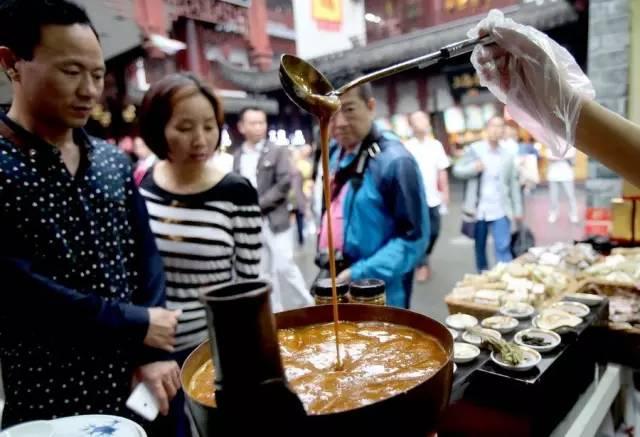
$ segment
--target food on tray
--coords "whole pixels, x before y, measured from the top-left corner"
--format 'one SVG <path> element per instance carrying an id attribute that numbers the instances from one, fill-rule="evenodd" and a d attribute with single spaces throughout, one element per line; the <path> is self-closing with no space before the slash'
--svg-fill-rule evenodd
<path id="1" fill-rule="evenodd" d="M 588 306 L 597 306 L 603 301 L 603 297 L 595 294 L 581 293 L 567 293 L 564 297 L 569 300 L 579 302 L 584 304 Z"/>
<path id="2" fill-rule="evenodd" d="M 454 343 L 454 361 L 457 363 L 465 363 L 469 362 L 473 360 L 479 356 L 480 352 L 479 348 L 473 345 L 465 343 Z"/>
<path id="3" fill-rule="evenodd" d="M 553 308 L 549 308 L 542 311 L 534 320 L 534 324 L 539 328 L 549 330 L 555 330 L 562 327 L 574 327 L 582 323 L 583 319 L 560 309 Z"/>
<path id="4" fill-rule="evenodd" d="M 491 350 L 500 355 L 502 361 L 510 365 L 515 366 L 519 365 L 524 360 L 522 348 L 514 343 L 499 339 L 489 335 L 483 335 L 478 328 L 474 328 L 472 332 L 477 335 L 482 336 L 487 345 L 491 348 Z"/>
<path id="5" fill-rule="evenodd" d="M 457 313 L 447 317 L 445 321 L 448 326 L 454 329 L 462 330 L 478 325 L 478 320 L 474 317 L 470 315 L 461 313 Z"/>
<path id="6" fill-rule="evenodd" d="M 525 335 L 523 336 L 522 337 L 522 341 L 525 345 L 530 346 L 547 346 L 552 344 L 552 342 L 542 337 L 533 336 L 529 335 Z"/>
<path id="7" fill-rule="evenodd" d="M 588 283 L 580 290 L 584 293 L 590 293 L 601 296 L 608 296 L 609 300 L 609 314 L 610 326 L 615 329 L 619 329 L 640 328 L 640 290 L 633 286 L 626 286 L 602 283 Z"/>
<path id="8" fill-rule="evenodd" d="M 547 352 L 553 349 L 561 343 L 561 339 L 559 335 L 552 331 L 535 328 L 531 328 L 518 332 L 514 337 L 514 341 L 519 345 L 531 348 L 540 352 Z"/>
<path id="9" fill-rule="evenodd" d="M 581 303 L 577 302 L 567 301 L 563 301 L 552 304 L 550 308 L 556 308 L 574 315 L 578 317 L 586 317 L 590 313 L 590 309 L 585 305 Z"/>
<path id="10" fill-rule="evenodd" d="M 545 300 L 553 298 L 566 291 L 571 281 L 569 274 L 553 266 L 511 262 L 513 263 L 500 263 L 491 270 L 478 275 L 467 274 L 456 286 L 452 292 L 452 297 L 473 303 L 498 307 L 510 302 L 521 302 L 528 303 L 534 306 L 540 306 Z"/>
<path id="11" fill-rule="evenodd" d="M 581 243 L 579 244 L 572 244 L 559 242 L 550 246 L 542 247 L 534 247 L 529 249 L 528 252 L 521 256 L 517 261 L 557 267 L 572 273 L 576 273 L 585 269 L 597 262 L 601 257 L 593 248 L 590 244 Z"/>
<path id="12" fill-rule="evenodd" d="M 323 414 L 353 409 L 385 399 L 406 391 L 426 380 L 438 371 L 447 361 L 447 355 L 442 345 L 434 338 L 409 327 L 381 322 L 339 322 L 341 344 L 344 356 L 343 370 L 335 371 L 335 345 L 333 324 L 322 324 L 290 329 L 279 330 L 278 334 L 282 358 L 288 382 L 301 399 L 309 414 Z M 187 389 L 193 398 L 208 406 L 215 406 L 214 371 L 212 361 L 208 360 L 194 375 Z"/>
<path id="13" fill-rule="evenodd" d="M 517 327 L 518 323 L 517 319 L 507 316 L 495 316 L 484 319 L 481 323 L 483 327 L 496 330 L 499 332 L 506 333 L 511 331 Z"/>
<path id="14" fill-rule="evenodd" d="M 477 346 L 481 346 L 484 342 L 483 337 L 484 335 L 491 336 L 497 339 L 501 339 L 502 337 L 501 333 L 497 331 L 492 329 L 482 328 L 477 328 L 482 335 L 477 335 L 471 330 L 465 331 L 462 335 L 462 339 L 466 342 Z"/>
<path id="15" fill-rule="evenodd" d="M 510 302 L 503 305 L 500 309 L 501 314 L 519 319 L 525 319 L 531 316 L 535 311 L 534 307 L 524 302 Z"/>
<path id="16" fill-rule="evenodd" d="M 521 355 L 521 357 L 517 364 L 513 364 L 505 355 L 498 352 L 493 352 L 491 355 L 491 360 L 498 365 L 508 370 L 517 371 L 526 371 L 535 367 L 541 360 L 541 356 L 539 352 L 530 348 L 517 346 Z"/>
<path id="17" fill-rule="evenodd" d="M 640 251 L 627 251 L 623 252 L 620 251 L 605 258 L 600 262 L 593 265 L 582 272 L 582 277 L 589 278 L 602 279 L 614 283 L 634 285 L 640 281 Z"/>

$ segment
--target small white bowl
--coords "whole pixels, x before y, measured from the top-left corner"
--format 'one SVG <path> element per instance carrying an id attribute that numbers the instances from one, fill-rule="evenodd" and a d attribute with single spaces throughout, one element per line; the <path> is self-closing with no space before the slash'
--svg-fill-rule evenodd
<path id="1" fill-rule="evenodd" d="M 476 346 L 467 343 L 456 342 L 454 345 L 454 362 L 460 364 L 467 363 L 474 360 L 478 357 L 480 353 L 480 349 Z"/>
<path id="2" fill-rule="evenodd" d="M 523 351 L 524 359 L 521 363 L 516 366 L 506 363 L 501 360 L 501 355 L 493 351 L 491 355 L 491 360 L 497 365 L 505 369 L 513 371 L 523 372 L 531 369 L 535 367 L 541 360 L 541 356 L 539 352 L 530 348 L 519 346 Z"/>
<path id="3" fill-rule="evenodd" d="M 556 332 L 535 328 L 530 328 L 518 332 L 514 337 L 514 342 L 518 345 L 536 350 L 541 353 L 550 351 L 557 347 L 561 342 L 561 337 Z M 549 344 L 544 346 L 539 346 L 527 344 L 523 340 L 524 335 L 525 336 L 537 337 L 545 339 Z"/>
<path id="4" fill-rule="evenodd" d="M 585 293 L 569 293 L 564 296 L 568 300 L 581 303 L 591 307 L 599 305 L 604 299 L 603 297 L 598 295 Z"/>
<path id="5" fill-rule="evenodd" d="M 522 302 L 514 302 L 502 306 L 499 311 L 502 315 L 512 317 L 520 320 L 530 318 L 535 312 L 534 307 L 529 304 Z"/>
<path id="6" fill-rule="evenodd" d="M 458 330 L 464 330 L 476 326 L 478 322 L 477 318 L 467 314 L 460 313 L 456 313 L 447 317 L 445 321 L 447 325 L 451 328 Z"/>
<path id="7" fill-rule="evenodd" d="M 518 325 L 518 320 L 512 317 L 506 316 L 493 316 L 483 320 L 481 324 L 484 328 L 493 329 L 503 334 L 508 333 L 514 330 Z"/>
<path id="8" fill-rule="evenodd" d="M 459 331 L 455 330 L 456 329 L 447 328 L 450 333 L 451 334 L 454 341 L 458 338 L 460 334 Z"/>
<path id="9" fill-rule="evenodd" d="M 589 314 L 590 310 L 588 306 L 582 303 L 570 301 L 560 301 L 562 302 L 557 302 L 551 305 L 551 308 L 555 308 L 566 312 L 575 316 L 583 318 Z"/>
<path id="10" fill-rule="evenodd" d="M 473 345 L 478 346 L 482 345 L 482 338 L 479 336 L 469 331 L 465 331 L 462 335 L 462 340 Z M 497 339 L 501 339 L 502 337 L 501 333 L 495 330 L 486 328 L 479 328 L 484 332 L 496 338 Z"/>

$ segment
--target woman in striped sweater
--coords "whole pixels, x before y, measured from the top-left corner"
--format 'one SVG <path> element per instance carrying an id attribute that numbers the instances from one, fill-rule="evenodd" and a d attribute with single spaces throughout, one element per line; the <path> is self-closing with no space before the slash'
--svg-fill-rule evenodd
<path id="1" fill-rule="evenodd" d="M 199 295 L 220 284 L 236 280 L 257 278 L 259 273 L 260 251 L 261 214 L 256 191 L 248 180 L 234 173 L 225 173 L 217 168 L 211 159 L 219 144 L 224 116 L 217 97 L 197 79 L 187 74 L 175 74 L 166 77 L 153 85 L 144 97 L 140 119 L 141 136 L 159 159 L 141 180 L 140 191 L 146 201 L 153 231 L 165 265 L 168 308 L 182 310 L 177 329 L 174 356 L 180 365 L 192 350 L 208 337 L 204 307 L 198 300 Z M 182 430 L 177 433 L 164 424 L 165 435 L 185 435 Z M 180 416 L 182 406 L 172 405 L 173 413 Z"/>

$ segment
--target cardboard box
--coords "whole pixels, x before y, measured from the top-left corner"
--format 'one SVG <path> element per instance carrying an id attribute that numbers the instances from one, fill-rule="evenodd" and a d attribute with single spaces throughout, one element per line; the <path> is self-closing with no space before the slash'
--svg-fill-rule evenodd
<path id="1" fill-rule="evenodd" d="M 617 198 L 611 199 L 612 220 L 611 238 L 615 240 L 629 241 L 633 241 L 634 235 L 633 229 L 634 223 L 634 201 L 632 200 Z"/>
<path id="2" fill-rule="evenodd" d="M 629 182 L 625 180 L 623 183 L 623 198 L 640 198 L 640 188 L 637 187 L 633 185 Z"/>
<path id="3" fill-rule="evenodd" d="M 610 236 L 611 222 L 609 221 L 586 221 L 584 231 L 586 237 L 599 236 L 608 237 Z"/>
<path id="4" fill-rule="evenodd" d="M 611 210 L 609 205 L 605 208 L 586 208 L 586 220 L 599 221 L 607 221 L 611 220 Z"/>

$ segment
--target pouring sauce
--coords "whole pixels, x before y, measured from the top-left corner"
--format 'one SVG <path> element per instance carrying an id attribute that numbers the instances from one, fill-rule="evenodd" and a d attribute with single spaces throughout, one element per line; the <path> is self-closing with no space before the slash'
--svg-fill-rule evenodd
<path id="1" fill-rule="evenodd" d="M 338 372 L 334 367 L 334 339 L 333 324 L 319 324 L 279 330 L 278 337 L 287 380 L 302 402 L 308 414 L 329 414 L 361 407 L 402 393 L 427 380 L 447 362 L 447 355 L 442 345 L 434 338 L 413 328 L 382 322 L 343 322 L 339 326 L 344 356 L 342 369 Z M 194 374 L 187 387 L 188 394 L 204 405 L 215 407 L 214 369 L 212 360 L 208 360 Z"/>
<path id="2" fill-rule="evenodd" d="M 293 68 L 287 72 L 297 89 L 296 94 L 304 103 L 309 112 L 317 118 L 320 124 L 321 152 L 323 175 L 323 190 L 327 224 L 329 259 L 329 267 L 331 280 L 334 334 L 335 338 L 336 359 L 335 370 L 342 370 L 342 361 L 340 353 L 340 338 L 338 300 L 336 282 L 335 250 L 334 250 L 331 206 L 329 159 L 329 125 L 331 118 L 340 108 L 340 101 L 337 95 L 331 92 L 325 95 L 315 93 L 314 90 L 318 89 L 316 82 L 320 81 L 320 78 L 312 75 L 306 75 L 302 68 L 297 69 Z"/>
<path id="3" fill-rule="evenodd" d="M 336 274 L 335 255 L 333 239 L 330 186 L 329 153 L 328 147 L 329 137 L 329 124 L 331 116 L 339 109 L 340 104 L 339 99 L 335 96 L 322 96 L 312 95 L 316 98 L 318 111 L 316 114 L 320 123 L 321 151 L 321 155 L 323 170 L 323 187 L 327 226 L 328 237 L 329 263 L 331 280 L 335 343 L 336 351 L 336 370 L 340 370 L 342 366 L 340 351 L 338 300 L 336 284 Z"/>

